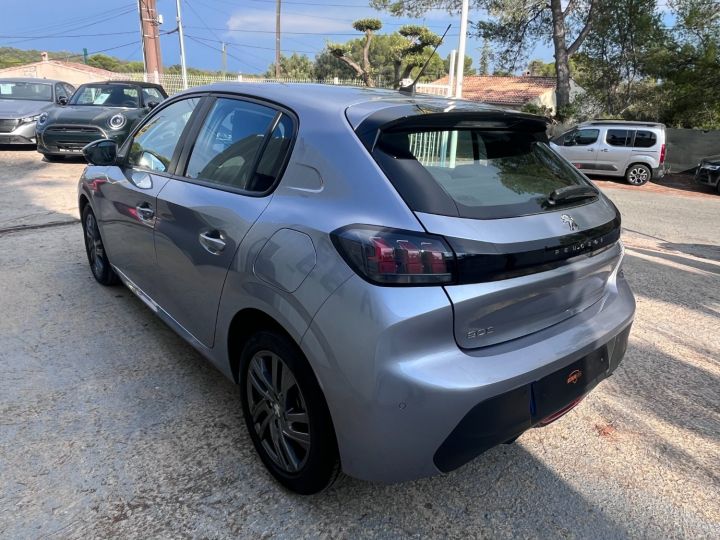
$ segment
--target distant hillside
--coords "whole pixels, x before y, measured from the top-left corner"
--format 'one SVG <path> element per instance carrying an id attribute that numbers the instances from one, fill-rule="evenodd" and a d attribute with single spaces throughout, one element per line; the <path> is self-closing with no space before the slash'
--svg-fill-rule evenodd
<path id="1" fill-rule="evenodd" d="M 96 54 L 88 56 L 88 65 L 114 72 L 142 72 L 144 68 L 142 61 L 129 61 L 103 54 Z M 0 47 L 0 69 L 40 61 L 42 51 L 33 49 L 26 50 L 9 47 Z M 73 61 L 83 63 L 83 54 L 63 51 L 55 52 L 47 51 L 50 59 Z M 188 67 L 188 73 L 192 75 L 203 75 L 218 74 L 218 71 L 209 71 Z M 177 65 L 165 66 L 165 71 L 171 73 L 179 73 L 181 68 Z"/>
<path id="2" fill-rule="evenodd" d="M 42 51 L 33 49 L 26 50 L 9 47 L 0 47 L 0 68 L 10 67 L 40 61 Z M 64 59 L 71 56 L 75 56 L 75 53 L 59 51 L 61 52 L 49 52 L 50 59 Z M 72 58 L 73 60 L 82 59 L 82 54 L 81 56 Z"/>

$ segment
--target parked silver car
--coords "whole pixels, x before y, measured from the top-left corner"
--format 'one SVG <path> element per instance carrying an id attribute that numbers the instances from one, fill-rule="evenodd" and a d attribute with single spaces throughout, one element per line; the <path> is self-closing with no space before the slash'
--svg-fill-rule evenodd
<path id="1" fill-rule="evenodd" d="M 101 284 L 123 283 L 239 387 L 249 435 L 268 470 L 285 486 L 300 493 L 315 493 L 332 482 L 339 470 L 365 480 L 393 482 L 454 470 L 496 444 L 512 441 L 529 427 L 546 425 L 572 408 L 591 389 L 616 369 L 624 354 L 636 306 L 620 267 L 623 255 L 618 210 L 602 193 L 548 147 L 543 118 L 462 101 L 405 96 L 389 91 L 309 85 L 216 84 L 175 95 L 150 113 L 121 147 L 111 140 L 93 142 L 84 150 L 90 164 L 79 181 L 79 203 L 88 258 L 94 276 Z"/>
<path id="2" fill-rule="evenodd" d="M 0 79 L 0 144 L 36 144 L 36 123 L 41 114 L 51 109 L 57 104 L 65 104 L 76 88 L 71 85 L 62 81 L 33 78 L 16 78 L 14 79 Z"/>
<path id="3" fill-rule="evenodd" d="M 590 174 L 623 177 L 632 185 L 643 185 L 652 179 L 664 177 L 666 170 L 665 166 L 666 156 L 666 136 L 664 124 L 622 121 L 591 121 L 579 125 L 573 129 L 551 140 L 551 147 L 583 172 Z"/>

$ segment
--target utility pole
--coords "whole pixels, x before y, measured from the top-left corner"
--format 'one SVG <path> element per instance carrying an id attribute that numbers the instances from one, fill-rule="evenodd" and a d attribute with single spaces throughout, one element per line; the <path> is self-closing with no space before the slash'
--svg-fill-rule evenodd
<path id="1" fill-rule="evenodd" d="M 456 98 L 462 98 L 462 89 L 464 73 L 465 56 L 467 36 L 468 15 L 469 9 L 469 0 L 463 0 L 462 5 L 461 19 L 460 32 L 456 73 L 456 90 L 455 94 Z"/>
<path id="2" fill-rule="evenodd" d="M 281 73 L 280 69 L 281 47 L 281 0 L 276 0 L 276 28 L 275 35 L 276 33 L 275 44 L 275 77 L 279 78 Z"/>
<path id="3" fill-rule="evenodd" d="M 138 10 L 140 18 L 140 24 L 144 65 L 146 75 L 150 75 L 155 82 L 159 82 L 159 76 L 162 72 L 162 65 L 159 30 L 159 23 L 156 2 L 156 0 L 138 0 Z"/>
<path id="4" fill-rule="evenodd" d="M 179 38 L 180 52 L 181 74 L 182 77 L 183 89 L 187 89 L 188 87 L 187 72 L 183 30 L 180 0 L 176 0 L 176 10 L 177 14 L 176 19 Z"/>
<path id="5" fill-rule="evenodd" d="M 222 54 L 222 76 L 225 77 L 227 72 L 227 44 L 223 41 L 221 46 Z"/>

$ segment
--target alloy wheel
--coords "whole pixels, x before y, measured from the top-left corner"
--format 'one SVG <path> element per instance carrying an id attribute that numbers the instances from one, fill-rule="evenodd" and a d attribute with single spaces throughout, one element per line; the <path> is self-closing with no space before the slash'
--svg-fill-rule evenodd
<path id="1" fill-rule="evenodd" d="M 93 212 L 87 214 L 85 222 L 85 239 L 87 251 L 93 273 L 97 276 L 102 276 L 104 269 L 104 249 Z"/>
<path id="2" fill-rule="evenodd" d="M 307 462 L 310 453 L 311 441 L 308 409 L 301 390 L 291 370 L 278 355 L 269 351 L 258 351 L 250 361 L 247 378 L 247 403 L 255 432 L 263 448 L 274 464 L 284 472 L 290 474 L 299 472 Z"/>
<path id="3" fill-rule="evenodd" d="M 637 185 L 641 185 L 647 182 L 649 178 L 648 171 L 643 167 L 633 167 L 628 174 L 628 181 L 632 184 Z"/>

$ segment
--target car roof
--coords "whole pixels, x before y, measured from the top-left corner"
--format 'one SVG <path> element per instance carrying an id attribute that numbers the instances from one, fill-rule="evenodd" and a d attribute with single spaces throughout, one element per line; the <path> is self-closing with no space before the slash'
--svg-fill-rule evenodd
<path id="1" fill-rule="evenodd" d="M 419 109 L 429 113 L 456 111 L 503 111 L 504 109 L 482 103 L 448 98 L 426 94 L 407 95 L 395 90 L 322 84 L 286 83 L 227 82 L 192 88 L 181 94 L 211 91 L 215 92 L 230 93 L 266 100 L 282 105 L 299 113 L 314 111 L 320 111 L 345 114 L 354 129 L 367 117 L 384 109 L 414 105 Z M 521 115 L 518 111 L 506 111 Z"/>
<path id="2" fill-rule="evenodd" d="M 0 82 L 20 82 L 37 83 L 54 84 L 56 83 L 71 84 L 64 81 L 52 79 L 37 78 L 21 77 L 7 77 L 5 78 L 0 78 Z"/>
<path id="3" fill-rule="evenodd" d="M 626 126 L 637 127 L 660 128 L 664 129 L 665 125 L 661 123 L 649 122 L 617 120 L 591 120 L 579 124 L 579 126 L 587 126 L 591 125 L 596 126 Z"/>

